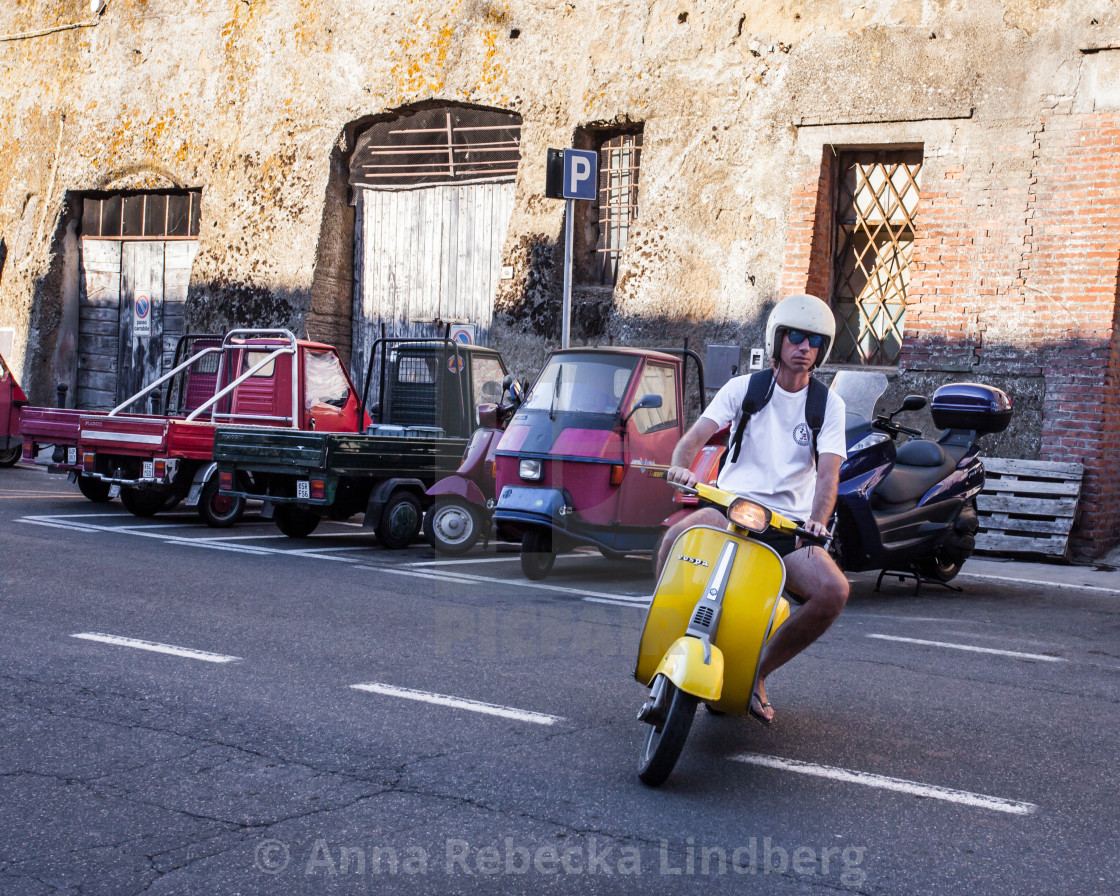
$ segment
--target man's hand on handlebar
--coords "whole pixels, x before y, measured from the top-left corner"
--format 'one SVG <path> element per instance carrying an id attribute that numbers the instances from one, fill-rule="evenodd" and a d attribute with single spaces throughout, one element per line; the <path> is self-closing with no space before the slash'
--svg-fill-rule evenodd
<path id="1" fill-rule="evenodd" d="M 800 527 L 804 531 L 815 537 L 816 541 L 809 544 L 822 544 L 831 538 L 831 534 L 826 524 L 818 522 L 813 520 L 809 520 Z M 805 540 L 798 538 L 797 547 L 802 547 L 806 544 Z"/>
<path id="2" fill-rule="evenodd" d="M 675 485 L 691 487 L 695 487 L 698 481 L 696 476 L 689 468 L 680 466 L 671 466 L 666 473 L 666 479 L 670 484 Z"/>

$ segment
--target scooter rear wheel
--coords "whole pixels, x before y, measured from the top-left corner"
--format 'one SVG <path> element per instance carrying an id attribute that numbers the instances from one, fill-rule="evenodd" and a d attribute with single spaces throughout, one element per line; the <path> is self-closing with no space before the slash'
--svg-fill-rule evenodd
<path id="1" fill-rule="evenodd" d="M 650 725 L 642 746 L 638 769 L 639 778 L 645 784 L 652 787 L 660 786 L 668 777 L 678 760 L 691 727 L 698 702 L 697 698 L 680 690 L 669 680 L 664 685 L 668 693 L 664 696 L 668 707 L 663 723 Z"/>

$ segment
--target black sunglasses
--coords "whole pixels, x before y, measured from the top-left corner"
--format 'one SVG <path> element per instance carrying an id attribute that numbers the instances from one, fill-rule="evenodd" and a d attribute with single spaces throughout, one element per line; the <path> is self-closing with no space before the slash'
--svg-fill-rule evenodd
<path id="1" fill-rule="evenodd" d="M 787 331 L 787 336 L 791 344 L 795 345 L 799 345 L 807 339 L 811 348 L 818 349 L 823 345 L 825 337 L 819 334 L 808 334 L 802 331 L 792 329 Z"/>

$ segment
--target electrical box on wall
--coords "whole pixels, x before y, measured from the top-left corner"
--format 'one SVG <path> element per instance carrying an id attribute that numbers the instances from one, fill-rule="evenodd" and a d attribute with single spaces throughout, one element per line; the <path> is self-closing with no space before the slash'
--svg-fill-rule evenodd
<path id="1" fill-rule="evenodd" d="M 763 349 L 759 348 L 752 348 L 750 351 L 750 357 L 749 370 L 759 370 L 763 368 L 764 354 Z"/>
<path id="2" fill-rule="evenodd" d="M 731 378 L 740 373 L 741 353 L 740 345 L 708 345 L 704 365 L 706 387 L 710 389 L 717 389 L 721 387 Z"/>

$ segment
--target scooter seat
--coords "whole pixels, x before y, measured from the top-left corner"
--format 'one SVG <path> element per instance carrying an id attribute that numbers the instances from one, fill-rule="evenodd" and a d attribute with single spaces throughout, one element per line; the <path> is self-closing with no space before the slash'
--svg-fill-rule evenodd
<path id="1" fill-rule="evenodd" d="M 935 466 L 897 463 L 887 476 L 874 490 L 874 497 L 880 502 L 892 505 L 898 505 L 917 501 L 936 484 L 950 475 L 958 463 L 953 458 L 943 455 L 943 462 Z"/>
<path id="2" fill-rule="evenodd" d="M 907 466 L 924 467 L 940 467 L 946 460 L 946 454 L 939 443 L 927 439 L 915 439 L 905 443 L 897 449 L 896 462 Z"/>

